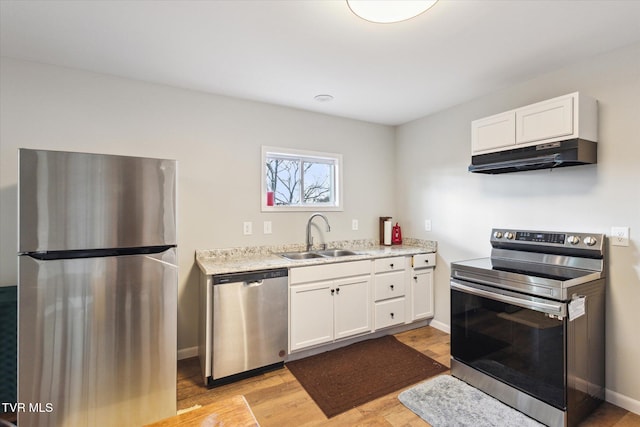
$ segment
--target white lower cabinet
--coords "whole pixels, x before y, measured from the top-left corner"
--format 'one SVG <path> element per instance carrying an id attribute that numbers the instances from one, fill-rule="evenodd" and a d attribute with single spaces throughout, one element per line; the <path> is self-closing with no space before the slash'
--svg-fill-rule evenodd
<path id="1" fill-rule="evenodd" d="M 352 263 L 344 263 L 332 271 L 332 265 L 305 267 L 301 267 L 297 273 L 290 276 L 293 280 L 290 284 L 290 352 L 371 331 L 370 297 L 371 279 L 371 261 L 357 261 Z M 296 283 L 297 280 L 306 281 L 313 277 L 329 278 L 334 274 L 350 274 L 354 276 L 306 283 Z"/>
<path id="2" fill-rule="evenodd" d="M 405 323 L 407 319 L 405 314 L 408 301 L 406 297 L 406 292 L 407 272 L 406 268 L 407 260 L 403 257 L 394 257 L 377 259 L 374 265 L 374 280 L 375 284 L 374 301 L 374 325 L 376 330 Z"/>
<path id="3" fill-rule="evenodd" d="M 388 300 L 375 303 L 375 328 L 380 329 L 396 325 L 405 323 L 406 318 L 405 313 L 405 297 Z"/>
<path id="4" fill-rule="evenodd" d="M 411 319 L 414 321 L 427 318 L 432 318 L 434 315 L 434 288 L 433 275 L 436 259 L 435 254 L 421 254 L 413 256 L 412 261 L 411 288 L 412 294 L 412 308 Z"/>
<path id="5" fill-rule="evenodd" d="M 416 255 L 291 268 L 289 275 L 289 352 L 329 343 L 346 338 L 369 333 L 381 329 L 430 318 L 434 316 L 433 288 L 433 268 L 435 264 L 435 253 Z"/>
<path id="6" fill-rule="evenodd" d="M 340 280 L 335 282 L 336 290 L 334 297 L 334 335 L 335 339 L 345 338 L 354 335 L 371 331 L 369 301 L 370 276 L 362 276 L 362 277 Z"/>
<path id="7" fill-rule="evenodd" d="M 311 284 L 294 286 L 290 290 L 290 334 L 291 350 L 295 350 L 332 341 L 334 336 L 334 329 L 333 296 L 331 292 L 333 281 L 326 281 Z"/>

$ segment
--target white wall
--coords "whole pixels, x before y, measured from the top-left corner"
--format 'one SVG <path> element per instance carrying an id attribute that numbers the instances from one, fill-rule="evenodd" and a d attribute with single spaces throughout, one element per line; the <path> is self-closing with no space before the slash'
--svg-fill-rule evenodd
<path id="1" fill-rule="evenodd" d="M 606 309 L 606 379 L 608 398 L 640 412 L 640 334 L 640 153 L 640 45 L 635 45 L 552 73 L 399 127 L 396 138 L 397 186 L 404 190 L 398 197 L 398 211 L 407 236 L 438 240 L 438 267 L 436 271 L 436 320 L 449 325 L 449 278 L 451 261 L 488 256 L 490 252 L 489 238 L 491 227 L 510 227 L 527 229 L 589 231 L 609 234 L 611 226 L 629 226 L 631 230 L 630 247 L 609 247 L 610 262 Z M 599 140 L 597 165 L 499 175 L 472 174 L 466 171 L 470 161 L 470 122 L 476 119 L 577 90 L 599 101 Z M 424 232 L 424 219 L 432 219 L 433 232 Z"/>
<path id="2" fill-rule="evenodd" d="M 280 146 L 343 153 L 345 211 L 327 213 L 332 229 L 323 236 L 328 240 L 371 238 L 377 237 L 377 217 L 385 215 L 395 216 L 392 186 L 394 181 L 394 128 L 312 113 L 58 67 L 2 58 L 0 78 L 0 286 L 16 285 L 17 147 L 118 154 L 178 159 L 178 185 L 179 301 L 178 349 L 186 349 L 197 345 L 197 302 L 198 270 L 194 263 L 194 250 L 201 249 L 288 243 L 304 243 L 306 220 L 311 213 L 260 213 L 261 145 Z M 254 235 L 243 236 L 242 221 L 253 221 Z M 262 234 L 264 220 L 273 221 L 273 235 Z M 351 219 L 359 219 L 359 231 L 351 231 Z"/>

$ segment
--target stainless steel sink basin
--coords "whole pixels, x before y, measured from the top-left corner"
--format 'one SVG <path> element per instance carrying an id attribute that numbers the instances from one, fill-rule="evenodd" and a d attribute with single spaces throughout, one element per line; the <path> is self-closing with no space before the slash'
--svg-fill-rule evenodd
<path id="1" fill-rule="evenodd" d="M 319 254 L 326 257 L 339 257 L 344 256 L 357 255 L 357 253 L 353 251 L 344 249 L 330 249 L 326 250 L 317 251 L 315 252 Z"/>
<path id="2" fill-rule="evenodd" d="M 326 250 L 295 252 L 283 253 L 279 255 L 287 259 L 294 260 L 301 260 L 317 258 L 330 258 L 346 256 L 353 255 L 357 255 L 358 253 L 350 250 L 342 249 L 328 249 Z"/>
<path id="3" fill-rule="evenodd" d="M 314 252 L 291 252 L 289 253 L 283 253 L 279 255 L 283 257 L 292 260 L 300 260 L 316 258 L 322 258 L 322 255 L 319 254 Z"/>

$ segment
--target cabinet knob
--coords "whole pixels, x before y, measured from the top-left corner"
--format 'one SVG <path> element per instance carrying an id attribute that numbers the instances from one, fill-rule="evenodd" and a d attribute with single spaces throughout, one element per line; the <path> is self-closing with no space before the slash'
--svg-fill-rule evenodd
<path id="1" fill-rule="evenodd" d="M 331 295 L 334 295 L 335 291 L 334 289 L 331 289 Z"/>
<path id="2" fill-rule="evenodd" d="M 390 316 L 393 320 L 394 316 L 394 313 L 392 312 L 391 311 Z"/>
<path id="3" fill-rule="evenodd" d="M 394 265 L 392 262 L 390 265 L 390 268 L 393 268 L 394 266 Z"/>
<path id="4" fill-rule="evenodd" d="M 429 261 L 428 258 L 427 260 L 426 258 L 425 263 L 427 263 L 428 265 Z"/>
<path id="5" fill-rule="evenodd" d="M 338 288 L 336 288 L 336 294 L 339 294 L 340 289 Z"/>
<path id="6" fill-rule="evenodd" d="M 394 285 L 392 285 L 394 284 L 390 285 L 390 289 L 393 290 L 394 290 Z"/>
<path id="7" fill-rule="evenodd" d="M 417 281 L 418 277 L 416 276 L 414 276 L 413 279 Z"/>

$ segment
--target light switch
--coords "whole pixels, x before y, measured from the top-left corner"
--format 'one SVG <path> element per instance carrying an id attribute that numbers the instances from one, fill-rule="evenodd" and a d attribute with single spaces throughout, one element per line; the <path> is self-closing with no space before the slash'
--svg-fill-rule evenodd
<path id="1" fill-rule="evenodd" d="M 272 232 L 272 222 L 270 221 L 264 221 L 263 224 L 263 233 L 266 234 L 271 234 Z"/>
<path id="2" fill-rule="evenodd" d="M 356 219 L 352 219 L 352 230 L 354 230 L 354 231 L 359 229 L 359 221 Z"/>

